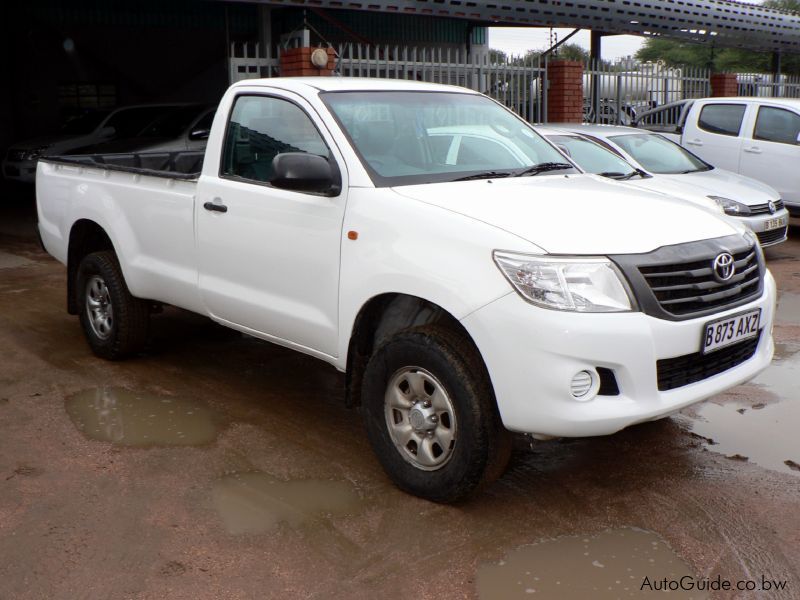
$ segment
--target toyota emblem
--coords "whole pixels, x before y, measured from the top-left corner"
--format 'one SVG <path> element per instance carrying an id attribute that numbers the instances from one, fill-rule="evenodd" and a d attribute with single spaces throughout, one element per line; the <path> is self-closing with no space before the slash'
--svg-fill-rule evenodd
<path id="1" fill-rule="evenodd" d="M 731 279 L 735 272 L 735 265 L 733 257 L 730 253 L 725 252 L 718 255 L 713 262 L 713 269 L 715 277 L 721 282 L 727 281 Z"/>
<path id="2" fill-rule="evenodd" d="M 774 201 L 769 201 L 767 206 L 770 213 L 770 214 L 774 214 L 775 213 L 777 209 L 776 205 Z"/>

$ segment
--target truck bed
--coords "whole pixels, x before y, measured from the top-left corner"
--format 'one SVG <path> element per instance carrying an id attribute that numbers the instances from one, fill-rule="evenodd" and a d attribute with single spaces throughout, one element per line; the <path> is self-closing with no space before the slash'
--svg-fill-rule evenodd
<path id="1" fill-rule="evenodd" d="M 166 178 L 186 180 L 196 180 L 201 172 L 205 151 L 177 151 L 170 152 L 123 153 L 52 156 L 43 157 L 42 160 L 54 163 L 66 164 Z"/>

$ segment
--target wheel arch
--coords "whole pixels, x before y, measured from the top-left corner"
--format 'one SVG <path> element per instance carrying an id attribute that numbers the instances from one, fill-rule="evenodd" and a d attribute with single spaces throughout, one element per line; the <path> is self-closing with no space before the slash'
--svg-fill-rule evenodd
<path id="1" fill-rule="evenodd" d="M 435 324 L 445 327 L 459 334 L 475 351 L 491 385 L 491 381 L 480 351 L 468 331 L 452 313 L 438 304 L 421 297 L 408 294 L 392 292 L 374 296 L 364 303 L 354 320 L 349 341 L 346 364 L 346 406 L 351 407 L 360 405 L 361 391 L 361 380 L 367 363 L 374 350 L 393 334 L 414 327 Z"/>
<path id="2" fill-rule="evenodd" d="M 78 307 L 76 302 L 74 286 L 78 267 L 85 256 L 91 253 L 110 249 L 116 256 L 116 251 L 110 237 L 102 226 L 90 219 L 78 219 L 71 227 L 69 237 L 67 255 L 67 312 L 73 315 L 78 314 Z"/>

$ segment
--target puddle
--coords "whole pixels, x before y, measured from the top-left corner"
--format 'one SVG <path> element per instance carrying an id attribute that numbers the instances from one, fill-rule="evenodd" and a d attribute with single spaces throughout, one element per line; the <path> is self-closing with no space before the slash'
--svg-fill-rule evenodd
<path id="1" fill-rule="evenodd" d="M 663 539 L 655 533 L 634 528 L 621 528 L 603 532 L 593 537 L 571 536 L 522 547 L 510 552 L 501 562 L 481 565 L 478 570 L 477 583 L 479 598 L 487 600 L 525 598 L 593 599 L 598 600 L 613 598 L 663 596 L 664 592 L 642 588 L 646 576 L 653 586 L 665 580 L 676 581 L 685 576 L 694 578 L 687 564 L 679 558 Z M 669 598 L 694 599 L 707 598 L 706 592 L 669 590 Z"/>
<path id="2" fill-rule="evenodd" d="M 28 259 L 6 252 L 0 251 L 0 269 L 7 269 L 20 267 L 34 264 L 34 262 Z"/>
<path id="3" fill-rule="evenodd" d="M 797 435 L 797 424 L 800 420 L 800 356 L 797 346 L 792 347 L 793 353 L 789 353 L 789 347 L 784 345 L 776 355 L 786 357 L 777 359 L 751 383 L 764 388 L 778 396 L 780 400 L 770 403 L 728 403 L 721 405 L 708 402 L 701 406 L 697 413 L 699 418 L 692 422 L 691 428 L 694 433 L 712 439 L 715 443 L 707 446 L 708 449 L 732 457 L 746 457 L 750 461 L 767 468 L 800 476 L 800 439 Z"/>
<path id="4" fill-rule="evenodd" d="M 777 322 L 790 323 L 800 325 L 800 294 L 785 292 L 779 295 L 776 319 Z"/>
<path id="5" fill-rule="evenodd" d="M 212 491 L 212 501 L 222 520 L 227 531 L 232 534 L 261 533 L 271 530 L 283 521 L 295 528 L 308 521 L 338 514 L 345 514 L 355 509 L 361 501 L 350 483 L 338 481 L 310 480 L 282 481 L 264 473 L 252 472 L 229 475 L 215 481 Z"/>
<path id="6" fill-rule="evenodd" d="M 66 399 L 66 411 L 78 429 L 91 439 L 110 442 L 122 446 L 169 446 L 200 445 L 212 442 L 216 437 L 216 429 L 211 411 L 200 403 L 183 399 L 136 392 L 120 387 L 102 387 L 84 390 Z"/>

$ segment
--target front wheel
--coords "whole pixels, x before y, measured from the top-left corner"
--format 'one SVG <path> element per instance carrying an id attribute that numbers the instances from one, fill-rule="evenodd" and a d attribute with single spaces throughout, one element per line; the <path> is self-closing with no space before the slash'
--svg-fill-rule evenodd
<path id="1" fill-rule="evenodd" d="M 94 354 L 105 359 L 116 360 L 142 350 L 147 340 L 149 317 L 149 307 L 146 301 L 133 297 L 128 289 L 115 254 L 109 251 L 102 251 L 89 254 L 81 261 L 77 271 L 75 289 L 80 322 L 87 340 Z"/>
<path id="2" fill-rule="evenodd" d="M 370 359 L 365 370 L 362 391 L 362 402 L 367 432 L 372 446 L 385 471 L 398 487 L 412 494 L 437 502 L 454 502 L 464 498 L 484 484 L 501 475 L 509 459 L 511 448 L 511 436 L 502 426 L 485 369 L 477 353 L 461 335 L 439 326 L 425 326 L 398 333 L 380 347 Z"/>

